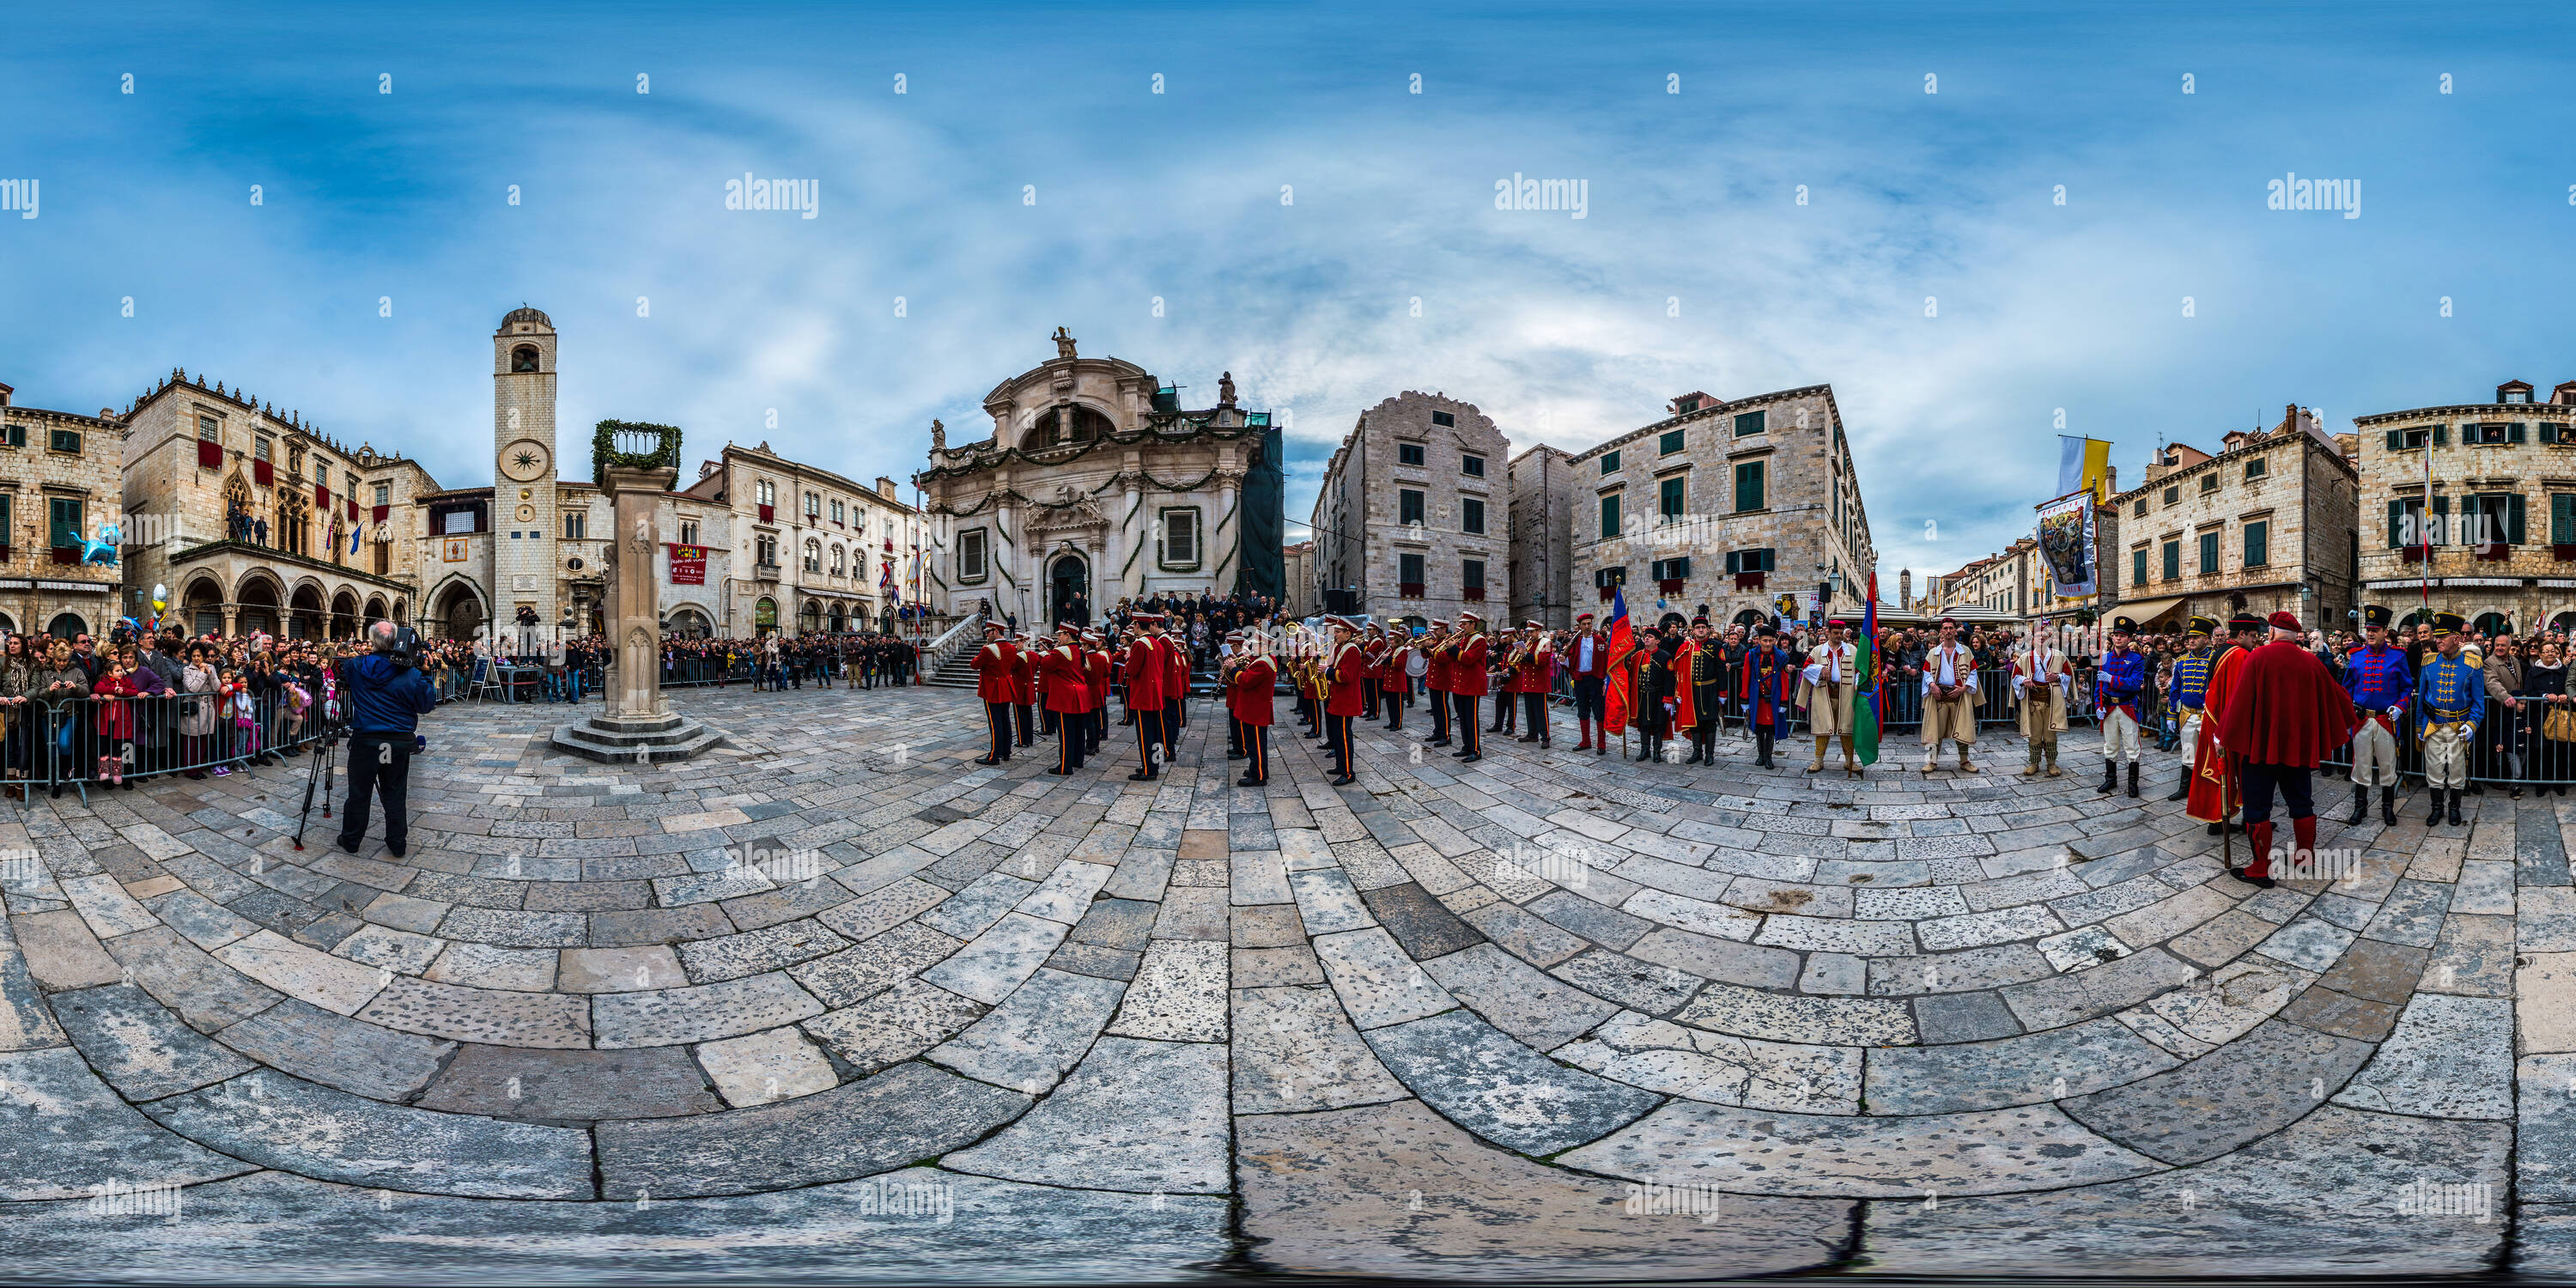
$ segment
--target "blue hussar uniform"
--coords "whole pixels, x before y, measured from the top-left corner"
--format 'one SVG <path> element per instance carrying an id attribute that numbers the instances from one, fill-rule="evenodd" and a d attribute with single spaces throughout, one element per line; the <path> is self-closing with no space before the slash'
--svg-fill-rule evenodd
<path id="1" fill-rule="evenodd" d="M 2364 645 L 2349 652 L 2340 679 L 2361 718 L 2351 741 L 2354 803 L 2346 824 L 2358 824 L 2365 820 L 2368 787 L 2381 786 L 2383 823 L 2395 825 L 2394 796 L 2399 779 L 2398 758 L 2400 741 L 2418 677 L 2405 649 L 2384 642 Z M 2374 605 L 2362 609 L 2366 629 L 2386 630 L 2392 614 L 2387 608 Z"/>
<path id="2" fill-rule="evenodd" d="M 2448 819 L 2455 824 L 2459 821 L 2457 800 L 2467 781 L 2470 738 L 2485 709 L 2485 677 L 2483 671 L 2460 657 L 2435 654 L 2427 658 L 2413 689 L 2427 785 L 2435 791 L 2435 822 L 2444 812 L 2441 792 L 2449 792 Z M 2454 614 L 2436 614 L 2435 637 L 2455 634 L 2465 624 Z"/>
<path id="3" fill-rule="evenodd" d="M 2114 790 L 2116 765 L 2125 758 L 2128 768 L 2128 796 L 2138 796 L 2139 721 L 2141 700 L 2147 681 L 2147 659 L 2129 643 L 2138 626 L 2134 620 L 2124 616 L 2113 619 L 2111 645 L 2097 667 L 2093 693 L 2105 759 L 2105 776 L 2097 791 L 2106 795 Z"/>

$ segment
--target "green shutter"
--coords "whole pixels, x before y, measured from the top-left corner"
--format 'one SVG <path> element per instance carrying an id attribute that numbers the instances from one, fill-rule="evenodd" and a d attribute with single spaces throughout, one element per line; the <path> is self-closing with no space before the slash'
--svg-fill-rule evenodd
<path id="1" fill-rule="evenodd" d="M 2511 444 L 2521 444 L 2526 442 L 2526 422 L 2510 422 L 2508 426 L 2507 442 Z"/>
<path id="2" fill-rule="evenodd" d="M 2393 451 L 2403 450 L 2402 430 L 2391 429 L 2386 432 L 2386 450 Z"/>
<path id="3" fill-rule="evenodd" d="M 2443 425 L 2432 426 L 2430 440 L 2432 445 L 2438 447 L 2446 445 L 2446 437 L 2447 427 Z"/>
<path id="4" fill-rule="evenodd" d="M 2506 542 L 2518 546 L 2526 542 L 2526 500 L 2523 494 L 2515 493 L 2508 496 L 2508 516 L 2506 522 Z M 2515 430 L 2519 431 L 2521 427 L 2517 425 Z"/>
<path id="5" fill-rule="evenodd" d="M 2559 426 L 2554 422 L 2541 422 L 2539 429 L 2539 441 L 2544 444 L 2553 444 L 2559 442 Z"/>
<path id="6" fill-rule="evenodd" d="M 2551 542 L 2557 545 L 2576 544 L 2576 494 L 2559 493 L 2551 495 Z"/>
<path id="7" fill-rule="evenodd" d="M 2401 548 L 2408 544 L 2404 527 L 2405 507 L 2402 500 L 2390 500 L 2388 504 L 2388 543 L 2391 548 Z"/>
<path id="8" fill-rule="evenodd" d="M 2449 497 L 2445 495 L 2432 496 L 2430 505 L 2431 527 L 2429 534 L 2430 544 L 2437 545 L 2449 544 L 2447 539 L 2452 534 L 2446 529 L 2450 511 Z"/>

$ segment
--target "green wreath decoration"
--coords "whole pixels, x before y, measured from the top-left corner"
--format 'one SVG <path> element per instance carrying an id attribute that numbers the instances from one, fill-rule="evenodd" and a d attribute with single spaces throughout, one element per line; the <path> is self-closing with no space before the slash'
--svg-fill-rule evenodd
<path id="1" fill-rule="evenodd" d="M 676 426 L 603 419 L 595 427 L 592 449 L 594 468 L 594 484 L 605 490 L 605 470 L 612 466 L 648 469 L 665 468 L 678 469 L 681 461 L 682 431 Z M 647 433 L 656 436 L 658 446 L 649 453 L 620 452 L 615 446 L 615 437 L 621 432 Z"/>

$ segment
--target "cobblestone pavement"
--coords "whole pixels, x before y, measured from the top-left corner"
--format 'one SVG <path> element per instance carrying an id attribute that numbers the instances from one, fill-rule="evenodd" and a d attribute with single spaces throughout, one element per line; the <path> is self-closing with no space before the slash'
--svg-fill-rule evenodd
<path id="1" fill-rule="evenodd" d="M 1253 1273 L 1648 1278 L 1792 1271 L 2226 1274 L 2566 1272 L 2576 1252 L 2576 899 L 2566 855 L 2576 804 L 2472 796 L 2473 826 L 2427 830 L 2412 794 L 2397 827 L 2324 828 L 2352 875 L 2258 891 L 2224 876 L 2212 840 L 2167 802 L 2173 758 L 2151 755 L 2148 800 L 2096 796 L 2099 760 L 2072 734 L 2065 778 L 2017 779 L 2018 742 L 1989 739 L 1987 772 L 1918 774 L 1911 743 L 1863 779 L 1754 768 L 1736 740 L 1713 769 L 1641 764 L 1492 738 L 1479 765 L 1365 725 L 1359 784 L 1335 790 L 1288 724 L 1269 788 L 1241 789 L 1202 701 L 1170 775 L 1135 784 L 1130 730 L 1076 777 L 1054 778 L 1048 742 L 988 770 L 971 695 L 914 689 L 678 696 L 736 745 L 683 767 L 608 768 L 547 753 L 556 708 L 450 709 L 430 718 L 408 857 L 289 846 L 303 766 L 0 809 L 8 936 L 0 945 L 0 1239 L 12 1277 L 1153 1279 Z"/>

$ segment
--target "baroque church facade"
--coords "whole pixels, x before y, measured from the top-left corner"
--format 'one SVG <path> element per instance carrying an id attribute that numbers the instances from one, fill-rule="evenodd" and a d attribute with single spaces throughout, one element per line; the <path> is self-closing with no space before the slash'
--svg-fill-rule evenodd
<path id="1" fill-rule="evenodd" d="M 1183 409 L 1177 388 L 1123 358 L 1078 356 L 1076 339 L 1058 327 L 1055 358 L 999 383 L 982 400 L 992 437 L 951 449 L 935 421 L 928 468 L 915 476 L 931 556 L 932 602 L 967 613 L 982 602 L 1027 624 L 1097 617 L 1123 598 L 1240 591 L 1278 596 L 1283 592 L 1284 439 L 1268 413 L 1241 408 L 1230 373 L 1221 377 L 1214 407 Z"/>

